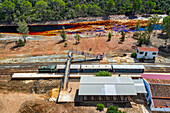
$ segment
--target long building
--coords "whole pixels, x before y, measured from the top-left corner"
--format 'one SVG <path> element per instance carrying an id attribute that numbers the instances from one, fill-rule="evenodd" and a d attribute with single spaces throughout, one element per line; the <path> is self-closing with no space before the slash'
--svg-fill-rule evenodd
<path id="1" fill-rule="evenodd" d="M 133 79 L 130 77 L 81 77 L 80 82 L 78 94 L 75 102 L 81 105 L 86 104 L 95 104 L 102 103 L 106 105 L 106 107 L 108 103 L 111 104 L 117 104 L 120 106 L 129 105 L 133 98 L 139 94 L 147 93 L 146 92 L 143 81 L 142 79 L 131 80 Z"/>
<path id="2" fill-rule="evenodd" d="M 147 94 L 145 96 L 149 106 L 150 106 L 151 111 L 154 112 L 170 112 L 170 75 L 156 74 L 141 74 L 142 78 L 144 79 L 144 83 L 146 88 Z"/>

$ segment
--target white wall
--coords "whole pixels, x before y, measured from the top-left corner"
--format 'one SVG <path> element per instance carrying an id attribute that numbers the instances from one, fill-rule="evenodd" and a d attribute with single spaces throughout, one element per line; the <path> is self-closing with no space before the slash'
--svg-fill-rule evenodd
<path id="1" fill-rule="evenodd" d="M 136 52 L 137 56 L 137 59 L 145 58 L 146 59 L 153 59 L 154 56 L 156 60 L 157 53 L 158 55 L 158 52 L 147 51 L 139 51 L 139 48 L 138 50 L 137 48 L 138 52 Z M 147 56 L 145 56 L 145 53 L 147 52 Z M 156 53 L 156 55 L 151 54 L 153 53 Z M 140 52 L 143 52 L 143 54 L 140 54 Z"/>

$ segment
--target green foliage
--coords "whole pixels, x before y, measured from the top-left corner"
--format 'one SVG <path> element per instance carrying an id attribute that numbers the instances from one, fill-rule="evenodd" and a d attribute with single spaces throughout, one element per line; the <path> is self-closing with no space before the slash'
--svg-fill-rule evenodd
<path id="1" fill-rule="evenodd" d="M 141 26 L 140 25 L 140 21 L 138 19 L 138 22 L 136 24 L 136 28 L 135 29 L 136 31 L 140 31 Z"/>
<path id="2" fill-rule="evenodd" d="M 122 30 L 121 35 L 122 35 L 121 40 L 123 43 L 125 40 L 125 32 L 123 31 Z"/>
<path id="3" fill-rule="evenodd" d="M 65 29 L 66 28 L 62 27 L 62 31 L 60 33 L 61 38 L 62 36 L 63 41 L 66 41 L 67 37 L 66 36 Z"/>
<path id="4" fill-rule="evenodd" d="M 132 52 L 134 53 L 131 53 L 131 57 L 134 58 L 136 58 L 136 52 Z"/>
<path id="5" fill-rule="evenodd" d="M 111 41 L 112 34 L 109 32 L 108 37 L 108 41 Z"/>
<path id="6" fill-rule="evenodd" d="M 106 107 L 102 104 L 97 104 L 97 110 L 102 111 L 104 111 L 102 110 Z"/>
<path id="7" fill-rule="evenodd" d="M 29 32 L 29 28 L 26 22 L 25 21 L 25 20 L 21 21 L 20 21 L 17 23 L 18 25 L 17 31 L 22 34 L 24 41 L 25 44 L 26 42 L 26 36 L 27 36 Z"/>
<path id="8" fill-rule="evenodd" d="M 138 12 L 141 8 L 142 1 L 140 0 L 133 0 L 133 8 L 134 14 L 135 16 L 136 12 Z"/>
<path id="9" fill-rule="evenodd" d="M 65 43 L 65 48 L 68 44 L 69 43 Z"/>
<path id="10" fill-rule="evenodd" d="M 0 32 L 0 37 L 2 37 L 2 34 Z"/>
<path id="11" fill-rule="evenodd" d="M 163 19 L 162 28 L 163 26 L 162 32 L 167 34 L 166 35 L 166 36 L 169 40 L 170 38 L 170 15 L 166 17 Z"/>
<path id="12" fill-rule="evenodd" d="M 112 106 L 111 106 L 107 108 L 107 113 L 124 113 L 126 112 L 122 112 L 121 110 L 118 110 L 118 107 Z"/>
<path id="13" fill-rule="evenodd" d="M 98 71 L 100 72 L 96 73 L 96 76 L 112 76 L 112 74 L 107 71 Z"/>
<path id="14" fill-rule="evenodd" d="M 31 0 L 1 0 L 0 7 L 0 21 L 1 23 L 6 22 L 10 23 L 14 22 L 16 23 L 20 20 L 24 19 L 27 23 L 30 22 L 52 21 L 56 21 L 66 19 L 71 19 L 79 17 L 100 16 L 101 17 L 107 16 L 112 14 L 116 15 L 120 14 L 124 14 L 128 16 L 139 13 L 140 14 L 152 13 L 157 14 L 163 14 L 167 13 L 167 15 L 170 11 L 170 4 L 169 0 L 81 0 Z"/>
<path id="15" fill-rule="evenodd" d="M 78 34 L 75 35 L 76 43 L 77 45 L 80 41 L 81 36 Z"/>
<path id="16" fill-rule="evenodd" d="M 25 44 L 20 38 L 19 41 L 16 41 L 16 45 L 19 47 L 26 45 Z"/>

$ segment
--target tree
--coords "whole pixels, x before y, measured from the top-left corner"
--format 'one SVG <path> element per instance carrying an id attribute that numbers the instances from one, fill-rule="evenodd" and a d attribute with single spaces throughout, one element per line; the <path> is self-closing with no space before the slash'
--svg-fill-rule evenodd
<path id="1" fill-rule="evenodd" d="M 81 10 L 84 17 L 85 16 L 87 15 L 88 7 L 84 4 L 82 4 L 81 6 Z"/>
<path id="2" fill-rule="evenodd" d="M 6 0 L 1 4 L 1 7 L 3 8 L 1 8 L 4 14 L 6 15 L 5 18 L 8 22 L 11 22 L 13 20 L 13 16 L 12 13 L 14 12 L 15 8 L 15 4 L 10 1 Z"/>
<path id="3" fill-rule="evenodd" d="M 18 25 L 17 31 L 22 34 L 23 40 L 24 38 L 24 43 L 26 43 L 26 38 L 29 33 L 29 28 L 26 22 L 25 21 L 25 20 L 21 21 L 20 21 L 17 23 Z"/>
<path id="4" fill-rule="evenodd" d="M 122 30 L 121 35 L 122 35 L 121 39 L 122 43 L 125 39 L 125 32 L 123 31 Z"/>
<path id="5" fill-rule="evenodd" d="M 108 0 L 107 3 L 107 8 L 108 12 L 112 12 L 113 9 L 115 5 L 115 2 L 112 0 Z"/>
<path id="6" fill-rule="evenodd" d="M 76 44 L 78 44 L 80 40 L 81 36 L 78 34 L 77 33 L 75 37 L 76 39 Z"/>
<path id="7" fill-rule="evenodd" d="M 140 0 L 133 0 L 133 13 L 135 16 L 136 12 L 138 12 L 141 8 L 142 1 Z"/>
<path id="8" fill-rule="evenodd" d="M 66 41 L 67 37 L 66 36 L 65 29 L 66 28 L 62 27 L 62 31 L 60 33 L 61 38 L 62 36 L 63 41 Z"/>
<path id="9" fill-rule="evenodd" d="M 96 73 L 96 76 L 112 76 L 112 74 L 107 71 L 98 71 L 100 72 Z"/>
<path id="10" fill-rule="evenodd" d="M 140 25 L 140 21 L 138 19 L 138 23 L 137 21 L 135 31 L 140 31 L 141 26 Z"/>
<path id="11" fill-rule="evenodd" d="M 162 28 L 163 26 L 162 33 L 166 33 L 166 36 L 169 40 L 170 38 L 170 15 L 166 17 L 163 19 Z"/>
<path id="12" fill-rule="evenodd" d="M 21 10 L 21 12 L 27 15 L 31 12 L 32 8 L 32 3 L 31 3 L 28 1 L 23 1 L 21 5 L 20 4 Z"/>
<path id="13" fill-rule="evenodd" d="M 46 2 L 42 0 L 38 1 L 37 1 L 35 5 L 35 8 L 37 13 L 37 17 L 43 19 L 46 15 L 46 8 L 48 7 L 47 2 Z"/>
<path id="14" fill-rule="evenodd" d="M 77 17 L 80 16 L 81 12 L 81 6 L 80 5 L 76 5 L 75 8 L 76 14 L 77 12 Z"/>
<path id="15" fill-rule="evenodd" d="M 110 41 L 112 36 L 112 35 L 109 31 L 108 37 L 108 41 Z"/>
<path id="16" fill-rule="evenodd" d="M 106 107 L 102 104 L 97 104 L 97 110 L 102 111 L 104 111 L 102 110 Z"/>
<path id="17" fill-rule="evenodd" d="M 146 12 L 147 14 L 151 12 L 151 9 L 155 8 L 156 4 L 157 3 L 150 1 L 152 0 L 149 0 L 145 2 L 145 8 L 147 9 Z"/>

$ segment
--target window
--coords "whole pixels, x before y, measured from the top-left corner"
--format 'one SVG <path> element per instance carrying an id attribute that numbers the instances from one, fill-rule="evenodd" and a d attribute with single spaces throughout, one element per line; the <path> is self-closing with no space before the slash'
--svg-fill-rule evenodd
<path id="1" fill-rule="evenodd" d="M 147 52 L 145 52 L 145 56 L 147 56 Z"/>
<path id="2" fill-rule="evenodd" d="M 138 54 L 143 54 L 145 52 L 141 52 Z"/>
<path id="3" fill-rule="evenodd" d="M 137 53 L 139 53 L 139 50 L 137 48 Z"/>
<path id="4" fill-rule="evenodd" d="M 156 55 L 156 52 L 153 52 L 152 55 Z"/>

